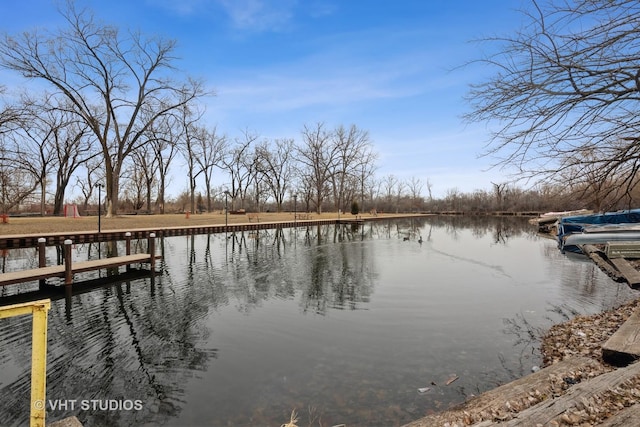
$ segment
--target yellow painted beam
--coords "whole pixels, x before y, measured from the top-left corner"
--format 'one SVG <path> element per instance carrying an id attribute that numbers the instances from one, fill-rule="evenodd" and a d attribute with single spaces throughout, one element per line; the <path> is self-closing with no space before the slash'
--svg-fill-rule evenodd
<path id="1" fill-rule="evenodd" d="M 47 311 L 50 307 L 50 302 L 49 298 L 44 300 L 41 300 L 23 303 L 0 307 L 0 319 L 4 318 L 13 317 L 21 315 L 32 314 L 35 306 L 46 307 Z"/>

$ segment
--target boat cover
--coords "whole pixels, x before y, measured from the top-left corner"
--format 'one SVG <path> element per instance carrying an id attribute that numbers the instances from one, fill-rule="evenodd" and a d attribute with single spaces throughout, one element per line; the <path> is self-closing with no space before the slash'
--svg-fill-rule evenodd
<path id="1" fill-rule="evenodd" d="M 563 237 L 569 234 L 583 231 L 585 226 L 613 224 L 627 224 L 640 223 L 640 209 L 635 209 L 597 214 L 572 216 L 564 217 L 559 220 L 558 231 L 558 238 L 561 243 L 563 241 Z"/>

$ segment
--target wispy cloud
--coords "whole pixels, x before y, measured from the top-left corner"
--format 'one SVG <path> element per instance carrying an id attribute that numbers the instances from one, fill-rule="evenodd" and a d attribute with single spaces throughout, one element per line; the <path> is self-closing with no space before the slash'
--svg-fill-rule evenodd
<path id="1" fill-rule="evenodd" d="M 376 74 L 362 69 L 322 76 L 316 75 L 303 75 L 292 73 L 270 74 L 229 82 L 217 88 L 220 101 L 250 108 L 257 111 L 263 110 L 272 112 L 298 109 L 312 106 L 356 104 L 360 102 L 408 96 L 420 92 L 421 88 L 394 87 L 389 76 L 382 74 Z"/>
<path id="2" fill-rule="evenodd" d="M 147 0 L 146 3 L 151 6 L 165 9 L 182 16 L 187 16 L 199 13 L 206 9 L 211 0 L 182 0 L 178 1 L 172 0 Z"/>
<path id="3" fill-rule="evenodd" d="M 261 67 L 257 66 L 249 70 L 225 72 L 224 76 L 233 76 L 222 81 L 212 76 L 211 81 L 216 82 L 216 89 L 221 103 L 227 103 L 231 108 L 235 105 L 254 110 L 283 111 L 314 106 L 335 105 L 354 105 L 361 102 L 420 96 L 433 91 L 460 84 L 459 80 L 434 66 L 429 52 L 405 52 L 380 58 L 369 52 L 361 52 L 356 48 L 350 50 L 343 47 L 323 46 L 316 51 L 295 60 Z"/>
<path id="4" fill-rule="evenodd" d="M 280 0 L 276 1 L 258 0 L 219 0 L 219 3 L 230 17 L 233 27 L 243 30 L 247 30 L 252 32 L 273 31 L 280 31 L 288 27 L 292 22 L 294 15 L 294 11 L 297 1 L 295 0 Z"/>

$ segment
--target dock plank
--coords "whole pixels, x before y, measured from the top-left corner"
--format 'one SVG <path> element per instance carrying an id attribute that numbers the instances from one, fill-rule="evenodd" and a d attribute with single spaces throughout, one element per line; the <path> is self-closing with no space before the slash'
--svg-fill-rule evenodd
<path id="1" fill-rule="evenodd" d="M 600 375 L 575 385 L 568 389 L 566 393 L 556 398 L 545 400 L 515 415 L 514 418 L 504 423 L 496 422 L 485 426 L 498 426 L 505 427 L 545 425 L 566 425 L 565 418 L 580 417 L 580 413 L 586 406 L 593 405 L 597 407 L 597 402 L 601 402 L 606 394 L 628 382 L 637 381 L 640 376 L 640 362 L 624 368 L 617 369 Z M 579 425 L 577 422 L 569 425 Z"/>
<path id="2" fill-rule="evenodd" d="M 635 405 L 623 409 L 613 416 L 602 423 L 597 426 L 599 427 L 625 427 L 637 425 L 638 421 L 640 418 L 640 404 L 633 404 Z"/>
<path id="3" fill-rule="evenodd" d="M 622 258 L 614 258 L 609 260 L 621 273 L 624 277 L 630 287 L 635 288 L 633 289 L 640 287 L 640 272 L 631 265 L 626 259 Z"/>
<path id="4" fill-rule="evenodd" d="M 639 358 L 640 358 L 640 309 L 636 309 L 620 328 L 608 339 L 602 347 L 602 351 L 603 359 L 607 362 L 618 366 L 627 364 Z"/>
<path id="5" fill-rule="evenodd" d="M 90 271 L 103 268 L 107 268 L 142 262 L 148 262 L 150 259 L 150 255 L 146 253 L 136 254 L 93 260 L 73 263 L 72 268 L 74 273 Z"/>
<path id="6" fill-rule="evenodd" d="M 55 277 L 65 277 L 65 265 L 46 266 L 45 267 L 5 273 L 0 274 L 0 286 L 8 285 L 26 282 Z M 131 264 L 149 262 L 151 258 L 148 253 L 141 253 L 116 257 L 77 262 L 72 264 L 72 270 L 73 274 L 101 269 L 121 266 Z M 159 256 L 154 257 L 159 259 Z"/>
<path id="7" fill-rule="evenodd" d="M 53 277 L 64 277 L 65 271 L 64 265 L 57 265 L 55 266 L 51 266 L 39 268 L 5 273 L 0 274 L 0 286 L 14 284 Z"/>

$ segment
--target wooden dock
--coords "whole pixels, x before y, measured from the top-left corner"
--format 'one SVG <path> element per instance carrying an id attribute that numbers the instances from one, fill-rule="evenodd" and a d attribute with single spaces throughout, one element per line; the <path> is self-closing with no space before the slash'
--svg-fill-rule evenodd
<path id="1" fill-rule="evenodd" d="M 337 224 L 336 219 L 318 220 L 303 220 L 299 219 L 292 221 L 243 223 L 226 225 L 222 224 L 190 226 L 146 228 L 130 230 L 119 230 L 70 232 L 20 235 L 0 235 L 0 250 L 5 249 L 28 248 L 37 247 L 39 239 L 45 239 L 46 246 L 63 245 L 65 240 L 69 239 L 78 244 L 125 240 L 125 236 L 128 232 L 132 239 L 147 239 L 152 232 L 158 237 L 224 233 L 280 228 L 302 227 L 312 225 Z"/>
<path id="2" fill-rule="evenodd" d="M 640 358 L 640 310 L 637 309 L 607 341 L 603 344 L 602 349 L 603 359 L 608 363 L 618 366 L 623 366 L 633 362 Z"/>
<path id="3" fill-rule="evenodd" d="M 374 216 L 365 218 L 313 219 L 308 214 L 305 216 L 299 215 L 292 221 L 258 222 L 227 224 L 150 228 L 127 230 L 87 231 L 21 235 L 0 235 L 0 250 L 37 247 L 41 255 L 40 268 L 0 274 L 0 286 L 39 280 L 42 288 L 45 279 L 56 277 L 65 277 L 65 284 L 71 284 L 75 273 L 109 268 L 138 263 L 149 263 L 153 271 L 156 257 L 148 254 L 130 255 L 130 239 L 149 239 L 150 243 L 156 237 L 240 232 L 257 230 L 315 226 L 319 225 L 362 224 L 366 221 L 373 220 L 395 219 L 395 217 Z M 71 267 L 70 254 L 65 256 L 64 265 L 44 266 L 44 247 L 57 245 L 61 246 L 70 241 L 74 244 L 78 244 L 127 240 L 127 256 L 76 263 Z"/>
<path id="4" fill-rule="evenodd" d="M 362 218 L 348 218 L 346 219 L 339 219 L 337 220 L 337 224 L 362 224 L 366 221 Z"/>
<path id="5" fill-rule="evenodd" d="M 626 282 L 632 289 L 640 289 L 640 271 L 630 263 L 626 257 L 621 257 L 619 251 L 615 251 L 613 256 L 609 257 L 607 254 L 612 252 L 607 247 L 604 251 L 594 245 L 583 245 L 581 248 L 582 252 L 588 256 L 597 266 L 613 279 L 620 282 Z"/>
<path id="6" fill-rule="evenodd" d="M 85 272 L 118 267 L 125 265 L 129 265 L 139 263 L 149 263 L 152 270 L 155 270 L 155 261 L 160 257 L 155 254 L 155 233 L 150 233 L 148 239 L 148 253 L 130 254 L 131 246 L 130 241 L 131 237 L 131 233 L 125 234 L 126 248 L 126 255 L 122 256 L 99 259 L 80 262 L 73 262 L 71 252 L 72 241 L 68 239 L 64 241 L 64 263 L 60 265 L 46 266 L 44 253 L 46 244 L 46 239 L 42 238 L 38 240 L 39 264 L 39 268 L 4 273 L 0 274 L 0 286 L 2 286 L 33 281 L 39 281 L 41 289 L 46 279 L 57 277 L 64 277 L 65 286 L 73 284 L 75 274 Z"/>
<path id="7" fill-rule="evenodd" d="M 79 273 L 128 265 L 139 263 L 151 263 L 151 254 L 134 254 L 122 256 L 72 263 L 71 268 L 71 275 Z M 0 274 L 0 286 L 20 283 L 58 277 L 63 278 L 66 276 L 67 264 L 59 265 L 5 273 Z"/>

